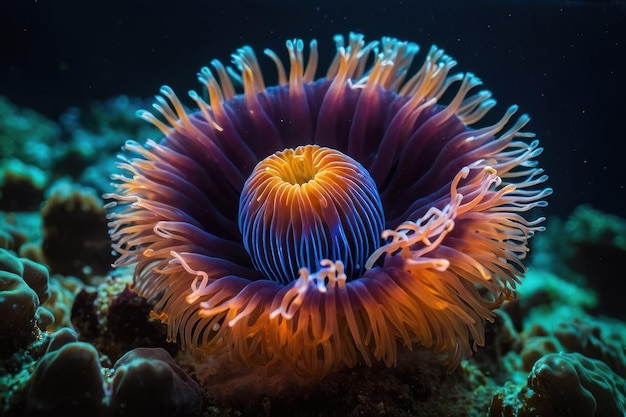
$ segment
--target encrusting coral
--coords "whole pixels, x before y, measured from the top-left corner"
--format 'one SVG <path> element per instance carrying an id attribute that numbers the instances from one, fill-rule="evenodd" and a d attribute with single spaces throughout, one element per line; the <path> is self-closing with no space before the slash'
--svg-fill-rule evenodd
<path id="1" fill-rule="evenodd" d="M 75 341 L 49 349 L 39 362 L 36 369 L 27 384 L 26 393 L 26 404 L 24 416 L 84 416 L 89 415 L 98 416 L 105 393 L 103 380 L 98 352 L 91 344 Z"/>
<path id="2" fill-rule="evenodd" d="M 553 353 L 541 357 L 534 365 L 528 377 L 527 385 L 518 392 L 501 391 L 495 396 L 490 409 L 489 417 L 532 417 L 555 416 L 582 417 L 623 417 L 626 412 L 626 381 L 602 361 L 586 357 L 578 353 Z"/>
<path id="3" fill-rule="evenodd" d="M 102 201 L 92 189 L 64 182 L 59 182 L 48 191 L 49 194 L 41 211 L 43 226 L 43 232 L 42 251 L 46 262 L 52 273 L 56 273 L 84 278 L 89 275 L 98 275 L 107 273 L 113 260 L 110 248 L 110 241 L 107 228 L 106 213 L 102 206 Z"/>
<path id="4" fill-rule="evenodd" d="M 489 417 L 583 416 L 588 417 L 623 416 L 626 409 L 626 349 L 626 325 L 618 320 L 589 315 L 596 308 L 597 296 L 587 288 L 577 286 L 544 270 L 533 270 L 527 278 L 530 285 L 522 287 L 520 299 L 504 305 L 500 313 L 505 316 L 512 314 L 511 322 L 517 335 L 513 343 L 491 367 L 500 388 L 494 389 Z M 491 365 L 495 361 L 491 358 L 486 363 Z"/>
<path id="5" fill-rule="evenodd" d="M 49 298 L 48 279 L 48 272 L 44 267 L 27 259 L 19 258 L 5 249 L 0 249 L 0 318 L 0 355 L 10 354 L 19 348 L 24 347 L 35 340 L 39 333 L 40 328 L 45 329 L 53 320 L 52 314 L 39 306 Z"/>
<path id="6" fill-rule="evenodd" d="M 103 366 L 100 354 L 93 345 L 79 341 L 77 332 L 64 327 L 51 335 L 45 353 L 39 361 L 33 373 L 25 383 L 21 393 L 22 398 L 12 415 L 21 417 L 52 416 L 101 416 L 112 417 L 153 415 L 182 417 L 199 415 L 202 399 L 199 386 L 179 367 L 165 350 L 158 348 L 140 348 L 128 351 L 110 370 Z"/>
<path id="7" fill-rule="evenodd" d="M 13 417 L 58 416 L 105 416 L 109 417 L 145 415 L 146 402 L 152 400 L 154 414 L 166 416 L 194 416 L 199 414 L 202 398 L 199 387 L 173 360 L 165 350 L 158 348 L 128 349 L 121 359 L 114 364 L 93 345 L 79 339 L 79 334 L 71 328 L 63 327 L 51 333 L 45 329 L 53 328 L 54 315 L 40 305 L 50 298 L 48 271 L 44 266 L 28 259 L 20 258 L 11 251 L 0 249 L 0 328 L 0 414 Z M 129 310 L 125 305 L 128 298 L 117 295 L 113 300 L 116 304 L 110 312 L 120 321 Z M 147 310 L 142 308 L 136 311 L 147 320 Z M 129 321 L 131 327 L 136 325 L 137 321 Z M 64 299 L 60 298 L 55 302 L 63 303 Z M 139 299 L 133 294 L 131 299 Z"/>
<path id="8" fill-rule="evenodd" d="M 138 347 L 152 348 L 161 347 L 173 354 L 180 349 L 176 344 L 167 342 L 165 329 L 158 320 L 151 318 L 149 314 L 153 305 L 128 289 L 128 281 L 122 277 L 114 277 L 108 277 L 95 286 L 82 286 L 74 296 L 71 308 L 71 325 L 81 334 L 81 340 L 91 343 L 112 361 L 116 361 L 129 350 Z"/>
<path id="9" fill-rule="evenodd" d="M 622 278 L 618 275 L 622 272 L 623 261 L 626 257 L 626 219 L 596 209 L 589 205 L 583 205 L 576 208 L 565 220 L 554 218 L 549 222 L 548 233 L 539 235 L 536 244 L 536 265 L 541 268 L 552 271 L 559 276 L 566 277 L 573 283 L 592 287 L 601 298 L 596 306 L 598 312 L 625 320 L 626 316 L 623 307 L 621 291 L 615 291 L 614 281 Z"/>
<path id="10" fill-rule="evenodd" d="M 161 348 L 138 348 L 128 352 L 118 360 L 113 368 L 110 405 L 112 415 L 117 416 L 162 415 L 182 417 L 187 416 L 196 416 L 200 414 L 202 403 L 201 391 L 197 383 L 181 369 L 167 352 Z"/>
<path id="11" fill-rule="evenodd" d="M 58 275 L 52 275 L 49 280 L 50 298 L 44 303 L 44 307 L 50 311 L 54 317 L 54 323 L 48 328 L 51 332 L 66 327 L 72 327 L 71 315 L 75 299 L 77 295 L 84 287 L 84 283 L 79 278 L 73 277 L 66 277 Z"/>

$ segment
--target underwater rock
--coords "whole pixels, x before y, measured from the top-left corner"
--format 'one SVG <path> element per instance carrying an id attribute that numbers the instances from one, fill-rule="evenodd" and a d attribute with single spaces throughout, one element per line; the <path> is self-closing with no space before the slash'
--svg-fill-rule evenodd
<path id="1" fill-rule="evenodd" d="M 24 280 L 37 294 L 40 304 L 44 304 L 48 300 L 50 296 L 49 279 L 49 275 L 47 270 L 44 266 L 29 259 L 21 258 L 20 261 L 23 267 L 23 272 L 22 276 Z"/>
<path id="2" fill-rule="evenodd" d="M 544 356 L 535 363 L 528 377 L 527 385 L 518 392 L 510 389 L 501 389 L 494 395 L 489 414 L 490 417 L 520 417 L 559 416 L 582 417 L 622 417 L 626 411 L 626 381 L 618 375 L 606 364 L 600 360 L 592 359 L 578 353 L 557 353 Z"/>
<path id="3" fill-rule="evenodd" d="M 521 369 L 527 372 L 530 372 L 535 363 L 546 354 L 560 352 L 564 350 L 564 349 L 560 342 L 542 327 L 537 325 L 533 327 L 527 335 L 520 353 L 521 363 Z"/>
<path id="4" fill-rule="evenodd" d="M 200 415 L 202 400 L 199 385 L 184 372 L 163 348 L 138 348 L 128 352 L 117 361 L 113 369 L 110 404 L 111 416 L 132 416 L 155 415 L 167 417 L 172 416 L 182 417 Z"/>
<path id="5" fill-rule="evenodd" d="M 597 293 L 584 286 L 577 286 L 545 270 L 534 270 L 528 275 L 524 286 L 520 287 L 520 299 L 504 305 L 502 309 L 514 317 L 515 326 L 519 332 L 519 338 L 506 355 L 510 359 L 498 380 L 500 387 L 495 390 L 489 413 L 489 417 L 578 416 L 623 416 L 626 405 L 625 399 L 626 387 L 624 380 L 626 373 L 626 324 L 616 319 L 592 315 L 598 300 Z"/>
<path id="6" fill-rule="evenodd" d="M 136 110 L 146 105 L 145 101 L 138 98 L 132 98 L 122 95 L 105 100 L 93 102 L 89 107 L 84 109 L 73 107 L 65 111 L 60 118 L 60 122 L 67 136 L 67 144 L 62 155 L 58 159 L 55 169 L 56 173 L 61 176 L 69 176 L 81 184 L 92 187 L 99 193 L 110 192 L 112 188 L 110 184 L 109 175 L 114 169 L 115 160 L 114 155 L 119 150 L 120 138 L 141 137 L 158 137 L 158 132 L 154 127 L 142 122 L 135 114 Z"/>
<path id="7" fill-rule="evenodd" d="M 119 137 L 144 137 L 149 136 L 158 131 L 153 127 L 145 124 L 136 115 L 136 109 L 150 105 L 152 101 L 124 95 L 120 95 L 105 100 L 95 101 L 86 108 L 71 107 L 61 114 L 60 121 L 63 128 L 71 134 L 72 142 L 83 144 L 83 155 L 96 155 L 108 150 L 112 154 L 119 150 Z"/>
<path id="8" fill-rule="evenodd" d="M 139 347 L 162 347 L 172 355 L 179 350 L 178 344 L 166 342 L 166 327 L 157 320 L 149 317 L 153 305 L 128 289 L 128 281 L 120 277 L 109 277 L 95 286 L 84 286 L 76 293 L 71 310 L 71 324 L 78 332 L 82 340 L 93 344 L 113 362 L 130 350 Z"/>
<path id="9" fill-rule="evenodd" d="M 95 102 L 87 109 L 70 108 L 60 116 L 60 125 L 28 108 L 20 108 L 12 104 L 7 98 L 0 96 L 0 160 L 15 159 L 26 165 L 37 167 L 54 178 L 69 176 L 76 179 L 83 175 L 83 171 L 103 160 L 113 160 L 112 156 L 118 151 L 120 138 L 133 137 L 156 137 L 157 129 L 142 122 L 135 116 L 136 109 L 146 107 L 144 100 L 120 96 L 101 102 Z M 101 175 L 105 182 L 97 183 L 108 189 L 108 175 Z M 18 210 L 27 210 L 26 206 L 20 205 Z M 99 192 L 105 191 L 99 188 Z"/>
<path id="10" fill-rule="evenodd" d="M 54 331 L 66 327 L 72 327 L 71 314 L 75 299 L 77 295 L 85 286 L 84 282 L 75 277 L 65 277 L 57 274 L 50 277 L 49 285 L 50 289 L 50 298 L 44 303 L 44 307 L 52 313 L 54 317 L 54 323 L 48 327 L 48 331 Z"/>
<path id="11" fill-rule="evenodd" d="M 9 231 L 2 229 L 0 229 L 0 248 L 7 249 L 13 249 L 15 245 L 14 239 L 12 235 Z"/>
<path id="12" fill-rule="evenodd" d="M 101 415 L 102 403 L 105 393 L 103 380 L 98 352 L 92 345 L 81 342 L 71 342 L 61 346 L 56 350 L 49 351 L 39 362 L 35 371 L 27 385 L 26 403 L 24 416 L 96 416 Z"/>
<path id="13" fill-rule="evenodd" d="M 626 378 L 626 352 L 624 339 L 626 338 L 626 327 L 623 323 L 610 320 L 606 320 L 601 322 L 597 319 L 587 318 L 561 322 L 558 327 L 554 330 L 554 336 L 561 344 L 565 351 L 581 353 L 587 357 L 599 360 L 607 364 L 615 373 L 623 378 Z"/>
<path id="14" fill-rule="evenodd" d="M 496 315 L 493 322 L 487 323 L 485 330 L 485 346 L 474 353 L 472 361 L 486 373 L 497 373 L 502 368 L 507 366 L 506 362 L 508 354 L 516 349 L 521 342 L 521 337 L 511 318 L 504 309 L 498 309 L 494 311 Z"/>
<path id="15" fill-rule="evenodd" d="M 13 417 L 62 416 L 67 417 L 98 416 L 105 417 L 158 415 L 183 417 L 200 416 L 202 404 L 202 394 L 199 386 L 172 358 L 163 348 L 139 348 L 127 352 L 111 367 L 105 367 L 104 362 L 109 360 L 91 344 L 80 341 L 77 332 L 70 328 L 63 328 L 45 337 L 31 355 L 23 355 L 32 363 L 21 372 L 25 375 L 13 378 L 17 383 L 6 402 L 12 406 L 5 415 Z"/>
<path id="16" fill-rule="evenodd" d="M 44 263 L 39 247 L 41 238 L 41 219 L 38 212 L 6 212 L 0 211 L 0 248 L 9 249 L 16 253 L 21 257 L 27 258 L 39 263 Z"/>
<path id="17" fill-rule="evenodd" d="M 166 334 L 165 327 L 157 320 L 150 318 L 150 312 L 153 306 L 152 304 L 132 291 L 125 285 L 123 291 L 116 293 L 109 304 L 106 316 L 106 323 L 107 329 L 114 337 L 116 342 L 124 346 L 135 347 L 139 346 L 148 347 L 157 346 L 165 349 L 171 354 L 175 352 L 180 348 L 174 343 L 166 344 Z"/>
<path id="18" fill-rule="evenodd" d="M 397 367 L 389 368 L 379 362 L 371 367 L 364 364 L 330 374 L 322 380 L 313 380 L 295 375 L 288 367 L 248 368 L 232 363 L 223 351 L 202 362 L 197 362 L 186 352 L 179 353 L 175 358 L 184 368 L 191 367 L 193 377 L 197 379 L 205 394 L 207 416 L 218 417 L 236 416 L 307 417 L 334 416 L 389 416 L 400 417 L 478 416 L 486 414 L 493 387 L 479 368 L 464 361 L 454 373 L 447 373 L 446 368 L 432 351 L 417 347 L 411 352 L 405 347 L 400 350 Z"/>
<path id="19" fill-rule="evenodd" d="M 106 216 L 102 201 L 91 189 L 77 185 L 61 182 L 49 190 L 49 195 L 41 212 L 43 223 L 43 233 L 42 250 L 51 273 L 56 273 L 84 278 L 90 275 L 103 275 L 108 272 L 114 259 L 111 251 Z"/>
<path id="20" fill-rule="evenodd" d="M 616 319 L 593 315 L 598 301 L 597 293 L 587 287 L 577 286 L 555 276 L 547 271 L 534 271 L 529 273 L 524 286 L 520 288 L 520 299 L 504 305 L 503 310 L 515 317 L 516 327 L 522 337 L 515 348 L 522 362 L 522 370 L 528 372 L 539 358 L 549 353 L 568 352 L 577 352 L 591 358 L 603 361 L 622 377 L 626 377 L 626 324 Z"/>
<path id="21" fill-rule="evenodd" d="M 2 261 L 2 272 L 0 272 L 0 289 L 1 293 L 0 313 L 3 319 L 0 328 L 0 341 L 2 345 L 2 353 L 12 352 L 19 346 L 27 344 L 33 341 L 36 335 L 35 324 L 35 315 L 39 302 L 36 294 L 22 279 L 18 260 L 12 265 L 6 259 Z"/>
<path id="22" fill-rule="evenodd" d="M 63 346 L 69 343 L 78 342 L 78 334 L 72 329 L 68 327 L 65 327 L 58 330 L 51 334 L 50 339 L 47 346 L 46 353 L 55 351 L 59 349 Z"/>
<path id="23" fill-rule="evenodd" d="M 626 411 L 624 400 L 626 385 L 623 378 L 616 375 L 604 362 L 586 357 L 578 353 L 548 354 L 536 363 L 529 376 L 528 386 L 536 393 L 528 399 L 529 404 L 534 405 L 537 410 L 546 410 L 538 415 L 553 415 L 619 417 L 624 415 Z"/>
<path id="24" fill-rule="evenodd" d="M 53 316 L 39 305 L 49 297 L 48 282 L 48 274 L 44 267 L 26 259 L 20 258 L 5 250 L 0 248 L 0 318 L 0 355 L 6 355 L 33 342 L 39 333 L 39 328 L 44 328 L 53 321 Z"/>
<path id="25" fill-rule="evenodd" d="M 523 330 L 523 322 L 541 321 L 540 317 L 528 317 L 532 315 L 540 316 L 547 310 L 556 310 L 563 308 L 570 310 L 564 317 L 569 317 L 595 310 L 598 305 L 598 294 L 583 284 L 573 283 L 569 276 L 558 276 L 549 270 L 538 267 L 533 264 L 526 274 L 523 285 L 517 288 L 518 298 L 511 302 L 503 304 L 502 309 L 506 311 L 519 331 Z"/>
<path id="26" fill-rule="evenodd" d="M 83 288 L 76 295 L 73 301 L 70 313 L 70 321 L 73 327 L 77 329 L 85 340 L 89 340 L 93 343 L 96 338 L 100 336 L 98 330 L 101 319 L 96 302 L 98 295 L 96 291 L 93 291 Z"/>
<path id="27" fill-rule="evenodd" d="M 0 163 L 0 210 L 9 211 L 36 211 L 43 200 L 44 194 L 44 189 L 48 181 L 48 176 L 44 171 L 34 166 L 27 165 L 17 159 L 11 159 Z"/>

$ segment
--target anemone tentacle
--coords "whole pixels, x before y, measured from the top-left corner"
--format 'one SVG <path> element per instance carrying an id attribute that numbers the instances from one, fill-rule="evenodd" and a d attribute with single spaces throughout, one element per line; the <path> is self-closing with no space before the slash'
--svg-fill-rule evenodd
<path id="1" fill-rule="evenodd" d="M 482 81 L 471 73 L 451 74 L 456 62 L 437 46 L 431 47 L 414 75 L 409 71 L 419 51 L 418 45 L 389 38 L 367 43 L 360 33 L 334 37 L 336 54 L 324 76 L 316 78 L 319 57 L 317 42 L 311 41 L 307 60 L 304 41 L 297 39 L 286 41 L 288 69 L 275 51 L 263 51 L 276 68 L 278 85 L 266 87 L 259 61 L 251 47 L 242 47 L 232 55 L 233 68 L 214 60 L 197 75 L 207 94 L 189 93 L 198 110 L 188 112 L 172 89 L 163 86 L 151 112 L 141 110 L 137 115 L 156 126 L 165 137 L 160 141 L 128 142 L 113 179 L 117 190 L 107 196 L 113 247 L 119 254 L 117 266 L 136 264 L 132 289 L 155 302 L 153 315 L 168 325 L 168 338 L 203 356 L 226 348 L 234 360 L 249 365 L 287 364 L 300 374 L 321 377 L 342 367 L 380 360 L 390 366 L 397 362 L 398 345 L 431 347 L 453 369 L 463 357 L 484 343 L 484 323 L 493 319 L 493 309 L 513 298 L 524 272 L 529 239 L 543 229 L 541 217 L 529 217 L 529 211 L 543 207 L 551 189 L 542 187 L 547 177 L 536 161 L 542 149 L 532 133 L 522 131 L 531 119 L 512 105 L 494 125 L 480 125 L 483 118 L 496 104 L 490 91 L 478 89 Z M 306 152 L 328 165 L 325 174 L 302 158 Z"/>

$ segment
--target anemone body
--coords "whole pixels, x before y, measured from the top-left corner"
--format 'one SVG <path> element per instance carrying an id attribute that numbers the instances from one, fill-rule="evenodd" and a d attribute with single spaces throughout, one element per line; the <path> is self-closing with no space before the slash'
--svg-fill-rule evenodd
<path id="1" fill-rule="evenodd" d="M 515 287 L 523 275 L 528 239 L 541 228 L 542 218 L 529 219 L 525 213 L 543 204 L 551 189 L 541 187 L 547 178 L 534 160 L 542 151 L 532 134 L 520 131 L 529 120 L 527 115 L 511 120 L 517 108 L 513 105 L 496 124 L 480 126 L 481 119 L 496 104 L 487 90 L 475 91 L 480 82 L 473 74 L 449 74 L 456 62 L 433 46 L 414 75 L 408 72 L 419 47 L 390 38 L 366 43 L 361 35 L 351 34 L 346 45 L 342 36 L 335 37 L 337 52 L 325 76 L 316 79 L 317 43 L 311 42 L 307 61 L 302 40 L 288 41 L 289 71 L 273 51 L 264 51 L 276 64 L 279 84 L 266 88 L 254 51 L 246 46 L 233 54 L 234 69 L 213 60 L 213 70 L 204 67 L 198 75 L 206 90 L 208 102 L 194 92 L 189 93 L 199 109 L 188 113 L 170 87 L 163 87 L 155 105 L 156 115 L 143 110 L 139 115 L 159 127 L 165 137 L 158 142 L 149 140 L 143 145 L 129 140 L 118 167 L 125 173 L 114 175 L 117 191 L 109 196 L 110 228 L 119 265 L 135 265 L 134 291 L 156 301 L 154 314 L 167 324 L 169 338 L 201 355 L 228 348 L 233 359 L 248 365 L 288 364 L 299 374 L 321 377 L 342 367 L 381 360 L 390 366 L 396 363 L 398 345 L 421 345 L 439 352 L 451 368 L 484 341 L 484 323 L 493 317 L 492 310 L 515 295 Z M 333 157 L 311 157 L 322 149 Z"/>

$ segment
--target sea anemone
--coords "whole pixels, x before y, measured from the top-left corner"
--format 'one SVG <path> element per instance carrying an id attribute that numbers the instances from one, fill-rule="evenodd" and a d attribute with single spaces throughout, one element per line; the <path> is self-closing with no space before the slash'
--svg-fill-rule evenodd
<path id="1" fill-rule="evenodd" d="M 320 377 L 345 366 L 382 361 L 390 367 L 397 363 L 398 345 L 420 345 L 438 352 L 451 369 L 484 342 L 484 324 L 502 302 L 513 298 L 524 269 L 528 240 L 540 227 L 543 218 L 527 219 L 523 213 L 546 204 L 542 199 L 552 191 L 540 187 L 547 178 L 534 160 L 542 151 L 532 134 L 520 131 L 530 119 L 525 114 L 509 124 L 518 107 L 512 105 L 494 125 L 474 127 L 495 104 L 489 91 L 472 92 L 481 82 L 472 73 L 449 75 L 456 62 L 433 45 L 414 76 L 408 73 L 419 46 L 392 38 L 366 43 L 362 35 L 351 33 L 346 46 L 343 36 L 335 36 L 337 52 L 324 78 L 314 78 L 318 61 L 317 43 L 312 40 L 307 62 L 302 40 L 287 41 L 289 73 L 273 50 L 264 51 L 277 67 L 278 85 L 266 88 L 257 56 L 249 46 L 232 54 L 233 69 L 215 60 L 198 74 L 207 94 L 188 93 L 199 109 L 189 113 L 170 87 L 164 86 L 154 106 L 157 112 L 140 111 L 138 115 L 157 126 L 165 137 L 159 142 L 148 139 L 145 145 L 129 140 L 118 167 L 126 173 L 113 175 L 116 192 L 106 196 L 117 266 L 134 265 L 133 290 L 155 302 L 153 315 L 168 324 L 168 337 L 201 356 L 227 349 L 233 359 L 247 365 L 287 364 L 300 374 Z"/>

